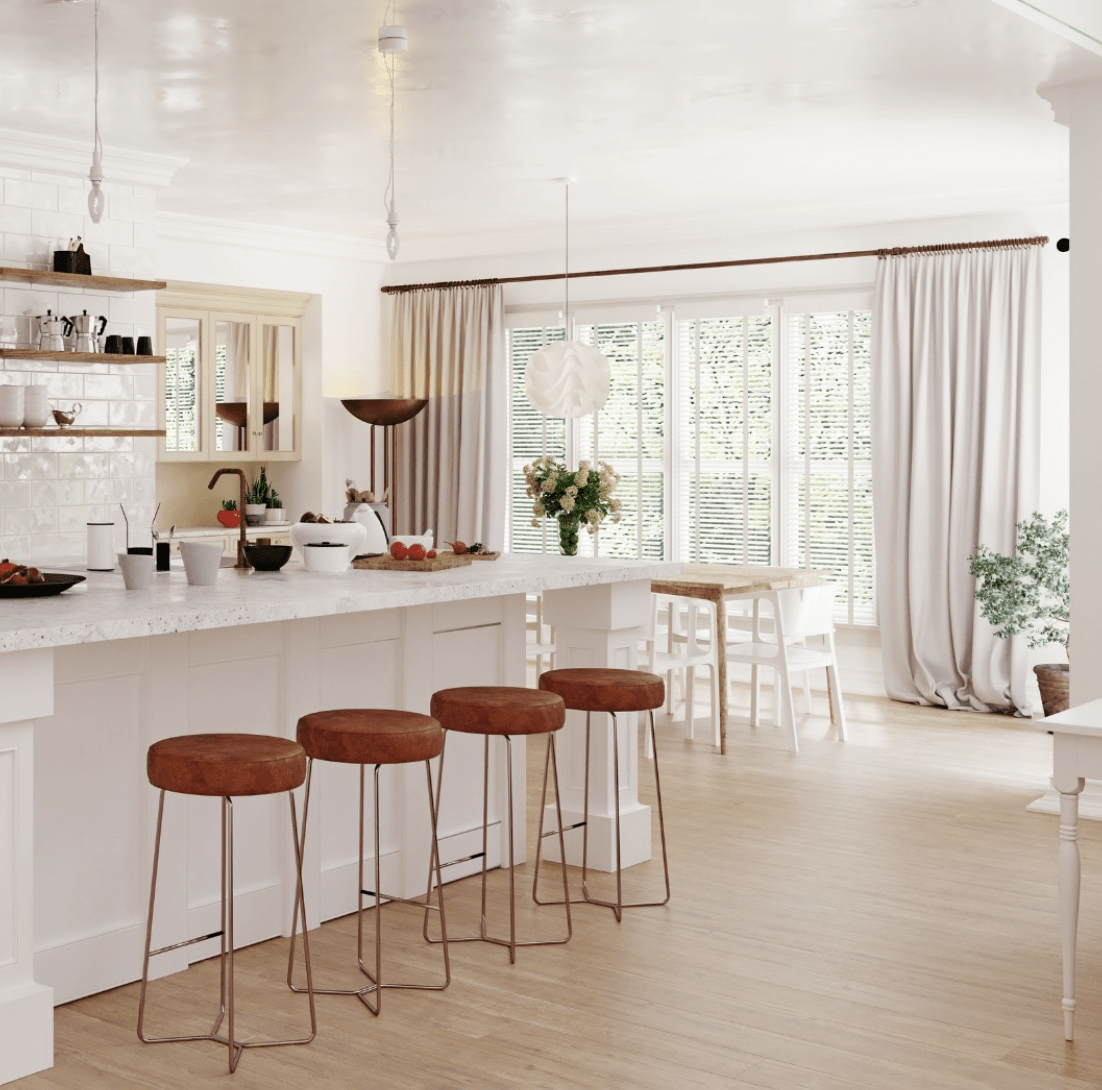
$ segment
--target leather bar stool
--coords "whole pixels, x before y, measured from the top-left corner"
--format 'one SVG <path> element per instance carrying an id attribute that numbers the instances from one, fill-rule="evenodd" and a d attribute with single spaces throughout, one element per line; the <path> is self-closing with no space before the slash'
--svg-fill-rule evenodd
<path id="1" fill-rule="evenodd" d="M 565 706 L 562 698 L 551 693 L 519 687 L 488 686 L 455 688 L 438 691 L 432 696 L 430 711 L 445 730 L 445 746 L 448 731 L 484 736 L 484 762 L 482 852 L 443 864 L 449 866 L 482 858 L 481 921 L 479 934 L 455 938 L 451 941 L 482 941 L 509 947 L 511 963 L 515 962 L 517 947 L 561 944 L 569 941 L 572 934 L 566 868 L 562 868 L 567 933 L 561 938 L 518 941 L 516 937 L 515 870 L 512 771 L 512 737 L 546 734 L 547 741 L 541 806 L 546 804 L 549 770 L 554 778 L 556 807 L 559 817 L 560 852 L 565 860 L 554 735 L 565 723 Z M 487 928 L 487 865 L 490 738 L 503 737 L 506 747 L 510 926 L 508 939 L 489 935 Z M 437 790 L 438 807 L 443 779 L 444 761 L 442 755 Z"/>
<path id="2" fill-rule="evenodd" d="M 295 853 L 296 907 L 302 902 L 302 863 L 293 790 L 304 782 L 307 758 L 302 746 L 286 738 L 247 734 L 199 734 L 165 739 L 150 746 L 146 757 L 149 782 L 160 791 L 137 1028 L 138 1038 L 147 1043 L 199 1040 L 210 1040 L 228 1045 L 230 1073 L 234 1071 L 244 1048 L 308 1044 L 316 1035 L 316 1017 L 308 943 L 304 947 L 311 1025 L 308 1036 L 293 1039 L 237 1041 L 234 1030 L 233 797 L 288 793 Z M 188 795 L 221 797 L 222 835 L 221 894 L 221 926 L 218 931 L 155 950 L 150 950 L 159 863 L 165 795 L 167 791 Z M 149 1038 L 143 1031 L 150 957 L 220 936 L 221 940 L 220 1010 L 209 1034 Z M 226 1034 L 219 1033 L 223 1019 L 227 1021 Z"/>
<path id="3" fill-rule="evenodd" d="M 357 963 L 370 983 L 361 988 L 314 987 L 315 994 L 356 995 L 375 1016 L 380 1013 L 383 989 L 444 990 L 451 980 L 437 836 L 437 809 L 433 796 L 430 760 L 443 752 L 443 734 L 440 724 L 430 716 L 393 709 L 340 709 L 307 714 L 298 720 L 297 737 L 308 758 L 302 832 L 304 847 L 314 762 L 318 760 L 359 765 L 360 795 L 357 943 Z M 428 886 L 424 902 L 380 892 L 380 771 L 382 766 L 404 764 L 424 761 L 432 832 Z M 381 900 L 416 906 L 440 914 L 445 975 L 443 983 L 382 983 L 382 931 Z M 364 889 L 364 844 L 365 768 L 374 765 L 374 888 Z M 374 896 L 375 922 L 375 958 L 374 973 L 366 967 L 363 956 L 364 896 Z M 305 990 L 293 982 L 296 917 L 293 925 L 287 982 L 293 991 Z M 431 905 L 433 872 L 437 880 L 437 905 Z M 374 992 L 374 1006 L 367 997 Z"/>
<path id="4" fill-rule="evenodd" d="M 634 670 L 591 668 L 550 670 L 539 677 L 539 688 L 562 696 L 567 709 L 586 712 L 586 751 L 584 793 L 582 883 L 582 901 L 611 908 L 619 923 L 624 908 L 663 906 L 670 900 L 670 885 L 654 721 L 654 709 L 662 706 L 666 695 L 663 680 L 656 674 Z M 588 848 L 590 738 L 592 712 L 604 712 L 610 715 L 613 745 L 614 799 L 619 800 L 619 750 L 616 713 L 649 712 L 650 738 L 653 755 L 665 884 L 665 898 L 660 901 L 623 902 L 622 884 L 620 813 L 617 804 L 615 816 L 616 880 L 616 902 L 597 899 L 589 895 L 587 866 Z M 540 904 L 557 904 L 538 899 L 539 859 L 537 855 L 532 897 Z M 543 815 L 541 810 L 541 843 L 543 834 Z"/>

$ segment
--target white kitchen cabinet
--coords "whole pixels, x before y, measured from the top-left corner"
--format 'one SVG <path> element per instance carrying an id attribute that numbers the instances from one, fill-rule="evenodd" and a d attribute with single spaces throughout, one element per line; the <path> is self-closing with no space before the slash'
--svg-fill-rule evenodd
<path id="1" fill-rule="evenodd" d="M 158 350 L 167 358 L 159 386 L 159 406 L 165 435 L 160 441 L 159 456 L 162 461 L 200 461 L 271 462 L 297 460 L 301 457 L 301 318 L 310 297 L 292 293 L 239 291 L 195 285 L 174 284 L 157 295 Z"/>

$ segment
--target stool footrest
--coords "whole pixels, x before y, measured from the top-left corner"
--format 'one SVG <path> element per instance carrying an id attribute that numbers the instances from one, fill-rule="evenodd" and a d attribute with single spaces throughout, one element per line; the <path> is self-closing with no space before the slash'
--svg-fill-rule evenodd
<path id="1" fill-rule="evenodd" d="M 426 903 L 422 901 L 414 899 L 400 897 L 395 895 L 384 893 L 380 893 L 378 897 L 381 902 L 405 904 L 424 910 L 431 911 L 439 911 L 439 906 Z M 374 891 L 368 889 L 364 889 L 360 891 L 363 896 L 375 897 L 376 895 Z"/>
<path id="2" fill-rule="evenodd" d="M 485 852 L 478 852 L 467 856 L 461 857 L 450 861 L 438 863 L 441 869 L 455 865 L 481 859 L 485 856 Z"/>
<path id="3" fill-rule="evenodd" d="M 583 820 L 562 828 L 561 832 L 564 833 L 578 829 L 587 825 L 587 821 Z M 546 838 L 552 836 L 558 836 L 560 832 L 559 828 L 541 833 L 541 838 Z"/>
<path id="4" fill-rule="evenodd" d="M 214 938 L 222 937 L 226 932 L 219 930 L 209 934 L 189 939 L 158 949 L 149 951 L 150 957 L 169 952 Z"/>

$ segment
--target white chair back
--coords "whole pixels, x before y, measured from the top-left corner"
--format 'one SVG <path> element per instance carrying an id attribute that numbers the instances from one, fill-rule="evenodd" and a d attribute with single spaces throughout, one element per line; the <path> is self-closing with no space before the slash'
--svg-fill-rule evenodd
<path id="1" fill-rule="evenodd" d="M 777 591 L 773 597 L 779 637 L 787 641 L 800 640 L 810 637 L 832 635 L 834 631 L 833 619 L 836 588 L 832 583 L 818 586 L 790 588 Z"/>

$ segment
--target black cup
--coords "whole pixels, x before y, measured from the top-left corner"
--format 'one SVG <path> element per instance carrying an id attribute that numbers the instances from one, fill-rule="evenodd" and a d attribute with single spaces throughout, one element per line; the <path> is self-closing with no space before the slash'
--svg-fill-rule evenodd
<path id="1" fill-rule="evenodd" d="M 147 547 L 127 547 L 127 553 L 133 555 L 153 555 L 153 546 Z"/>
<path id="2" fill-rule="evenodd" d="M 136 341 L 136 355 L 148 356 L 153 354 L 152 343 L 151 337 L 147 336 L 139 336 Z"/>
<path id="3" fill-rule="evenodd" d="M 158 541 L 156 544 L 156 571 L 170 571 L 170 542 L 166 541 Z"/>
<path id="4" fill-rule="evenodd" d="M 73 273 L 77 271 L 75 267 L 75 253 L 69 250 L 53 251 L 53 270 L 58 272 Z"/>
<path id="5" fill-rule="evenodd" d="M 118 335 L 109 335 L 105 338 L 104 345 L 104 353 L 118 354 L 122 352 L 122 337 Z"/>
<path id="6" fill-rule="evenodd" d="M 135 347 L 134 338 L 132 337 L 123 336 L 121 339 L 121 346 L 120 350 L 121 354 L 135 354 Z"/>

